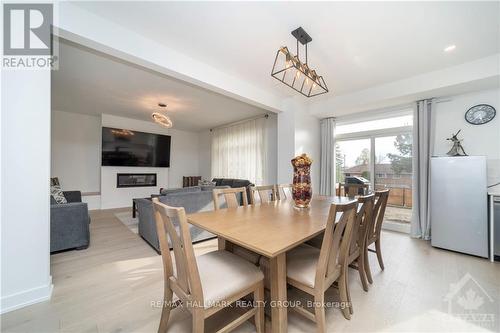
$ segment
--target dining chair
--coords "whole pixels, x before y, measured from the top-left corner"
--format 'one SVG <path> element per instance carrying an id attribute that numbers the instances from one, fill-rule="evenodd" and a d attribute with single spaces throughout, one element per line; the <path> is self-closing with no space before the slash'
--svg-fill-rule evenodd
<path id="1" fill-rule="evenodd" d="M 223 196 L 228 209 L 236 208 L 240 206 L 238 196 L 241 195 L 243 206 L 248 206 L 248 202 L 247 195 L 245 187 L 235 188 L 214 189 L 213 192 L 214 210 L 221 210 L 220 197 Z M 257 265 L 261 256 L 258 254 L 235 244 L 226 244 L 224 247 L 228 250 L 254 264 Z"/>
<path id="2" fill-rule="evenodd" d="M 355 200 L 342 204 L 332 204 L 330 208 L 321 249 L 305 244 L 299 246 L 289 251 L 286 256 L 287 278 L 287 283 L 313 296 L 314 300 L 314 314 L 302 307 L 292 307 L 296 312 L 317 323 L 318 332 L 325 332 L 326 328 L 324 301 L 324 293 L 334 282 L 338 283 L 341 303 L 348 305 L 341 308 L 343 314 L 346 319 L 350 319 L 351 315 L 349 309 L 347 285 L 347 261 L 357 206 L 357 202 Z M 341 213 L 340 217 L 336 223 L 337 213 Z"/>
<path id="3" fill-rule="evenodd" d="M 154 198 L 153 202 L 156 224 L 162 257 L 164 273 L 164 300 L 158 333 L 162 333 L 167 331 L 174 293 L 178 296 L 183 305 L 192 315 L 192 331 L 196 333 L 204 333 L 204 323 L 205 319 L 227 306 L 247 295 L 253 294 L 254 300 L 254 306 L 239 317 L 222 328 L 219 332 L 229 332 L 254 316 L 257 333 L 264 332 L 264 307 L 261 306 L 264 299 L 263 274 L 256 266 L 229 252 L 219 250 L 195 257 L 185 211 L 183 207 L 171 207 L 159 202 L 158 198 Z M 169 237 L 171 241 L 175 263 L 175 270 L 173 265 L 168 242 Z M 178 227 L 174 226 L 173 220 L 177 223 Z"/>
<path id="4" fill-rule="evenodd" d="M 238 188 L 230 188 L 214 189 L 212 193 L 213 193 L 214 207 L 215 210 L 219 210 L 221 206 L 220 203 L 220 197 L 223 196 L 227 206 L 227 208 L 235 208 L 240 206 L 239 201 L 238 195 L 240 194 L 242 199 L 242 206 L 248 206 L 248 199 L 246 189 L 245 187 L 240 187 Z"/>
<path id="5" fill-rule="evenodd" d="M 358 207 L 352 232 L 351 243 L 348 258 L 348 263 L 349 267 L 358 270 L 362 286 L 364 291 L 368 291 L 368 284 L 365 269 L 366 242 L 368 226 L 372 224 L 373 205 L 375 196 L 374 193 L 366 196 L 362 196 L 357 199 L 358 203 Z M 322 246 L 324 235 L 319 235 L 306 243 L 317 248 L 321 248 Z M 349 298 L 350 305 L 349 309 L 353 314 L 353 308 Z M 349 296 L 349 290 L 347 290 L 348 294 Z"/>
<path id="6" fill-rule="evenodd" d="M 381 230 L 384 218 L 387 203 L 389 195 L 389 189 L 383 190 L 375 191 L 375 200 L 372 217 L 372 223 L 368 226 L 365 250 L 365 270 L 368 282 L 371 284 L 373 283 L 369 262 L 368 252 L 375 252 L 381 269 L 384 270 L 384 265 L 382 257 L 381 248 Z M 371 244 L 375 244 L 375 249 L 368 248 Z"/>
<path id="7" fill-rule="evenodd" d="M 362 286 L 364 291 L 368 291 L 368 284 L 365 269 L 365 261 L 367 229 L 367 226 L 371 225 L 375 194 L 371 194 L 366 196 L 362 196 L 358 198 L 358 210 L 356 214 L 356 219 L 353 228 L 350 250 L 349 251 L 348 263 L 349 267 L 356 269 L 359 273 Z M 351 315 L 353 312 L 353 306 L 350 307 Z M 349 289 L 348 294 L 349 296 Z"/>
<path id="8" fill-rule="evenodd" d="M 277 187 L 277 192 L 279 200 L 293 199 L 292 198 L 292 191 L 293 185 L 291 184 L 278 184 Z"/>
<path id="9" fill-rule="evenodd" d="M 257 202 L 264 203 L 277 200 L 277 192 L 276 185 L 267 185 L 263 186 L 254 186 L 250 187 L 251 203 L 254 204 Z M 258 202 L 257 199 L 257 195 L 258 197 Z"/>

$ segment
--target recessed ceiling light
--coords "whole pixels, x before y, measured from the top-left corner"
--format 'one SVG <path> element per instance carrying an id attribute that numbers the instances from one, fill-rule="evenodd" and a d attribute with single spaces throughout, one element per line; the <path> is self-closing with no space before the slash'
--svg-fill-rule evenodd
<path id="1" fill-rule="evenodd" d="M 456 49 L 456 45 L 450 45 L 444 48 L 445 53 L 446 52 L 450 52 Z"/>

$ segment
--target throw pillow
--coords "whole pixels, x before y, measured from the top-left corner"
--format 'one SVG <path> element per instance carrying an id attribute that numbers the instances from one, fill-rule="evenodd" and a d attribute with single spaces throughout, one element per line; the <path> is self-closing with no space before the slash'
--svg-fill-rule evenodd
<path id="1" fill-rule="evenodd" d="M 53 197 L 57 204 L 63 204 L 67 203 L 67 199 L 65 197 L 60 185 L 52 185 L 50 188 L 52 198 Z"/>

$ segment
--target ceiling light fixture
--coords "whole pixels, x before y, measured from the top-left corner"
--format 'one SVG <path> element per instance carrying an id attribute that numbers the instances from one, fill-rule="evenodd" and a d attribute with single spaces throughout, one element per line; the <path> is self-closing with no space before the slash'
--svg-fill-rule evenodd
<path id="1" fill-rule="evenodd" d="M 173 125 L 173 124 L 170 118 L 166 115 L 159 112 L 156 112 L 152 113 L 152 119 L 158 124 L 162 126 L 167 128 L 171 128 Z M 158 106 L 161 108 L 165 108 L 167 105 L 163 103 L 158 103 Z"/>
<path id="2" fill-rule="evenodd" d="M 296 39 L 296 55 L 293 55 L 286 46 L 281 47 L 277 52 L 273 67 L 271 74 L 276 79 L 307 97 L 312 97 L 329 92 L 326 84 L 322 76 L 318 75 L 315 70 L 309 68 L 308 63 L 307 44 L 313 40 L 305 31 L 301 26 L 291 33 Z M 299 42 L 303 45 L 305 45 L 305 64 L 299 58 Z"/>
<path id="3" fill-rule="evenodd" d="M 456 49 L 456 45 L 450 45 L 445 48 L 444 49 L 445 52 L 450 52 Z"/>

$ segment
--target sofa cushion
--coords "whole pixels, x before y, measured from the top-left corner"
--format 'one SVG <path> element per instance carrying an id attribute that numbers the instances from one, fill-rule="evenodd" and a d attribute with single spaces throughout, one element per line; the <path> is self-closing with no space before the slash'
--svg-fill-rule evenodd
<path id="1" fill-rule="evenodd" d="M 81 192 L 79 191 L 63 191 L 64 195 L 68 203 L 77 202 L 82 202 Z"/>
<path id="2" fill-rule="evenodd" d="M 166 189 L 162 189 L 160 193 L 162 195 L 166 195 L 178 193 L 185 193 L 200 192 L 201 190 L 202 189 L 198 186 L 191 186 L 193 187 L 178 188 Z"/>
<path id="3" fill-rule="evenodd" d="M 170 206 L 177 207 L 184 207 L 186 214 L 188 214 L 205 211 L 213 210 L 213 197 L 211 191 L 202 191 L 200 190 L 197 192 L 175 193 L 166 195 L 159 197 L 160 202 Z"/>
<path id="4" fill-rule="evenodd" d="M 216 185 L 223 186 L 227 186 L 234 187 L 233 184 L 234 180 L 232 179 L 223 179 L 219 182 L 221 183 Z"/>
<path id="5" fill-rule="evenodd" d="M 211 185 L 213 186 L 201 186 L 201 191 L 214 191 L 212 190 L 216 189 L 231 188 L 228 186 L 217 186 Z"/>
<path id="6" fill-rule="evenodd" d="M 216 186 L 220 186 L 223 179 L 221 178 L 214 178 L 213 177 L 212 182 L 215 182 Z"/>
<path id="7" fill-rule="evenodd" d="M 246 180 L 238 179 L 234 179 L 232 183 L 232 187 L 236 188 L 241 187 L 246 187 L 250 185 L 251 183 L 250 181 Z"/>

